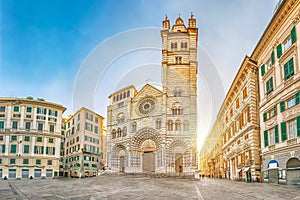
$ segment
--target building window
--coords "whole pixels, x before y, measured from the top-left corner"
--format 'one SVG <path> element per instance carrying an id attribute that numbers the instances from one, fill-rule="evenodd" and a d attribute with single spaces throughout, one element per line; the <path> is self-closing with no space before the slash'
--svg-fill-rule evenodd
<path id="1" fill-rule="evenodd" d="M 173 121 L 171 120 L 169 120 L 167 124 L 168 130 L 169 131 L 173 131 Z"/>
<path id="2" fill-rule="evenodd" d="M 181 42 L 181 48 L 187 48 L 187 42 Z"/>
<path id="3" fill-rule="evenodd" d="M 93 125 L 87 122 L 85 122 L 85 130 L 90 131 L 92 132 L 93 130 Z"/>
<path id="4" fill-rule="evenodd" d="M 27 159 L 23 159 L 23 164 L 29 164 L 29 160 Z"/>
<path id="5" fill-rule="evenodd" d="M 15 112 L 19 112 L 19 106 L 14 106 L 13 112 L 14 111 Z"/>
<path id="6" fill-rule="evenodd" d="M 180 120 L 176 120 L 175 125 L 175 131 L 181 131 L 181 125 Z"/>
<path id="7" fill-rule="evenodd" d="M 37 137 L 37 142 L 42 142 L 42 137 Z"/>
<path id="8" fill-rule="evenodd" d="M 0 106 L 0 112 L 5 112 L 6 108 L 5 106 Z"/>
<path id="9" fill-rule="evenodd" d="M 37 154 L 43 154 L 44 152 L 44 147 L 42 146 L 34 146 L 34 153 Z"/>
<path id="10" fill-rule="evenodd" d="M 17 136 L 11 136 L 11 141 L 16 141 L 17 140 Z"/>
<path id="11" fill-rule="evenodd" d="M 26 141 L 30 141 L 30 136 L 25 136 L 24 140 Z"/>
<path id="12" fill-rule="evenodd" d="M 26 110 L 27 113 L 31 113 L 32 111 L 32 107 L 27 107 Z"/>
<path id="13" fill-rule="evenodd" d="M 271 77 L 266 83 L 266 94 L 268 94 L 272 92 L 273 90 L 273 77 Z"/>
<path id="14" fill-rule="evenodd" d="M 24 149 L 23 152 L 27 154 L 28 152 L 29 154 L 29 145 L 24 145 Z"/>
<path id="15" fill-rule="evenodd" d="M 55 155 L 55 147 L 46 147 L 46 154 L 53 155 Z"/>
<path id="16" fill-rule="evenodd" d="M 4 127 L 4 121 L 0 121 L 0 129 L 3 129 Z"/>
<path id="17" fill-rule="evenodd" d="M 171 46 L 172 50 L 174 47 L 176 50 L 177 46 L 177 43 L 175 42 L 173 43 L 172 41 Z"/>
<path id="18" fill-rule="evenodd" d="M 17 129 L 18 127 L 18 122 L 17 121 L 13 121 L 12 127 L 13 129 Z"/>
<path id="19" fill-rule="evenodd" d="M 270 136 L 270 145 L 276 144 L 275 143 L 275 129 L 274 128 L 269 131 L 270 133 L 269 132 Z"/>
<path id="20" fill-rule="evenodd" d="M 48 142 L 51 143 L 55 142 L 54 141 L 54 139 L 53 138 L 49 138 Z"/>
<path id="21" fill-rule="evenodd" d="M 160 129 L 161 127 L 161 121 L 162 120 L 158 119 L 156 121 L 156 129 Z"/>
<path id="22" fill-rule="evenodd" d="M 10 149 L 10 153 L 16 153 L 16 145 L 14 144 L 12 144 Z"/>
<path id="23" fill-rule="evenodd" d="M 25 122 L 25 130 L 28 130 L 26 131 L 30 130 L 31 122 Z"/>
<path id="24" fill-rule="evenodd" d="M 93 121 L 93 115 L 87 112 L 86 115 L 86 119 Z"/>
<path id="25" fill-rule="evenodd" d="M 182 62 L 182 57 L 180 56 L 176 56 L 175 59 L 175 63 L 178 64 Z"/>
<path id="26" fill-rule="evenodd" d="M 116 138 L 116 131 L 117 130 L 113 129 L 111 135 L 112 133 L 112 139 Z"/>
<path id="27" fill-rule="evenodd" d="M 247 89 L 247 88 L 246 86 L 243 90 L 243 99 L 245 99 L 246 98 L 248 94 Z"/>
<path id="28" fill-rule="evenodd" d="M 5 153 L 5 144 L 1 145 L 0 146 L 0 151 L 1 153 Z"/>
<path id="29" fill-rule="evenodd" d="M 132 132 L 136 132 L 137 128 L 137 124 L 138 123 L 134 122 L 132 124 Z"/>
<path id="30" fill-rule="evenodd" d="M 288 79 L 289 78 L 293 75 L 294 75 L 294 62 L 292 57 L 287 63 L 285 63 L 283 68 L 284 72 L 284 79 Z"/>
<path id="31" fill-rule="evenodd" d="M 290 108 L 296 105 L 296 98 L 295 97 L 287 101 L 287 108 Z"/>
<path id="32" fill-rule="evenodd" d="M 121 128 L 118 128 L 117 131 L 117 137 L 121 137 L 122 133 L 122 132 Z"/>
<path id="33" fill-rule="evenodd" d="M 97 135 L 98 131 L 98 126 L 95 125 L 94 127 L 94 131 Z"/>
<path id="34" fill-rule="evenodd" d="M 52 124 L 50 124 L 49 128 L 49 132 L 52 133 L 54 133 L 54 125 Z"/>
<path id="35" fill-rule="evenodd" d="M 37 114 L 42 114 L 46 115 L 47 111 L 47 109 L 39 108 L 37 108 Z"/>
<path id="36" fill-rule="evenodd" d="M 288 122 L 289 139 L 292 139 L 296 137 L 297 131 L 296 121 L 295 119 Z"/>
<path id="37" fill-rule="evenodd" d="M 39 165 L 41 164 L 41 160 L 40 159 L 36 159 L 36 164 Z"/>
<path id="38" fill-rule="evenodd" d="M 128 127 L 124 126 L 122 132 L 123 132 L 123 136 L 124 138 L 127 134 L 127 128 Z"/>
<path id="39" fill-rule="evenodd" d="M 77 119 L 79 122 L 80 118 L 80 112 L 77 116 Z"/>
<path id="40" fill-rule="evenodd" d="M 240 108 L 239 107 L 239 99 L 236 99 L 236 109 Z"/>
<path id="41" fill-rule="evenodd" d="M 10 159 L 10 164 L 16 164 L 16 159 Z"/>
<path id="42" fill-rule="evenodd" d="M 233 110 L 234 109 L 230 108 L 230 117 L 234 116 L 233 115 Z"/>
<path id="43" fill-rule="evenodd" d="M 38 131 L 43 131 L 43 124 L 42 123 L 38 123 Z"/>
<path id="44" fill-rule="evenodd" d="M 291 45 L 292 47 L 292 41 L 290 35 L 283 43 L 284 47 L 284 51 L 287 51 L 288 50 Z"/>

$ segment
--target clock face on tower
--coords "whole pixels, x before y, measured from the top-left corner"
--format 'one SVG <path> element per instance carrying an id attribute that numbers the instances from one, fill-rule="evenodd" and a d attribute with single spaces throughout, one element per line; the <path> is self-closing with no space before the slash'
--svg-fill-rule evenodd
<path id="1" fill-rule="evenodd" d="M 143 116 L 145 115 L 149 115 L 155 108 L 155 100 L 152 98 L 146 98 L 142 100 L 141 100 L 138 105 L 138 114 Z"/>

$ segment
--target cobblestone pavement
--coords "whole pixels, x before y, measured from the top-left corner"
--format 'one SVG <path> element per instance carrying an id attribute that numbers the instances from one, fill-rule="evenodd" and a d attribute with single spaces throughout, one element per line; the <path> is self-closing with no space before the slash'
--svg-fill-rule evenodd
<path id="1" fill-rule="evenodd" d="M 274 185 L 258 183 L 249 183 L 239 182 L 217 179 L 212 179 L 192 180 L 173 178 L 154 178 L 139 176 L 123 176 L 110 174 L 92 178 L 78 179 L 69 179 L 65 178 L 61 179 L 41 180 L 10 180 L 8 181 L 0 180 L 0 199 L 77 199 L 153 199 L 170 199 L 174 200 L 191 199 L 210 200 L 219 199 L 229 200 L 254 199 L 268 199 L 272 200 L 293 199 L 300 199 L 300 186 L 292 186 Z"/>

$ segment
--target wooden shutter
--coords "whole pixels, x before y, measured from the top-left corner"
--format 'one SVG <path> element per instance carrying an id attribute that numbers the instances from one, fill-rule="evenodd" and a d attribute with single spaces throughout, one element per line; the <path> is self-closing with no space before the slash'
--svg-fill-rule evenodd
<path id="1" fill-rule="evenodd" d="M 265 72 L 265 65 L 264 63 L 261 67 L 261 76 L 264 76 Z"/>
<path id="2" fill-rule="evenodd" d="M 285 102 L 283 101 L 281 102 L 280 103 L 280 110 L 282 113 L 285 109 Z"/>
<path id="3" fill-rule="evenodd" d="M 297 135 L 299 138 L 300 134 L 300 116 L 299 116 L 296 118 L 297 122 Z"/>
<path id="4" fill-rule="evenodd" d="M 279 143 L 279 138 L 278 129 L 278 125 L 276 125 L 275 128 L 275 143 Z"/>
<path id="5" fill-rule="evenodd" d="M 264 113 L 263 116 L 263 120 L 264 122 L 267 121 L 267 113 Z"/>
<path id="6" fill-rule="evenodd" d="M 295 96 L 296 105 L 297 104 L 299 104 L 300 102 L 300 91 L 298 91 Z"/>
<path id="7" fill-rule="evenodd" d="M 275 62 L 275 58 L 274 49 L 271 54 L 271 63 L 274 64 Z"/>
<path id="8" fill-rule="evenodd" d="M 280 44 L 276 47 L 277 53 L 277 58 L 280 58 L 282 54 L 282 44 Z"/>
<path id="9" fill-rule="evenodd" d="M 296 40 L 296 30 L 295 26 L 294 26 L 291 31 L 291 38 L 293 44 Z"/>
<path id="10" fill-rule="evenodd" d="M 286 122 L 282 122 L 281 125 L 281 137 L 283 143 L 286 139 L 287 141 L 286 130 Z"/>
<path id="11" fill-rule="evenodd" d="M 267 147 L 268 145 L 268 132 L 266 129 L 264 132 L 264 146 Z"/>

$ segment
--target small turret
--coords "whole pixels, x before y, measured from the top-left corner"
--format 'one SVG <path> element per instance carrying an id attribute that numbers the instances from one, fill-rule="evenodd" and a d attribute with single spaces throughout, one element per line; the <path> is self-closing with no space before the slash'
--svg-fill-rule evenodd
<path id="1" fill-rule="evenodd" d="M 196 28 L 196 19 L 194 19 L 194 16 L 191 12 L 191 17 L 189 19 L 189 28 Z"/>
<path id="2" fill-rule="evenodd" d="M 169 30 L 170 28 L 170 22 L 167 15 L 166 14 L 165 20 L 163 22 L 163 27 L 165 30 Z"/>

